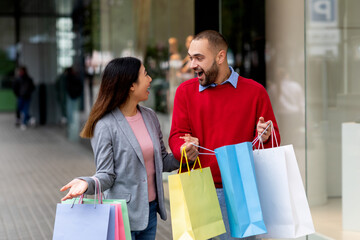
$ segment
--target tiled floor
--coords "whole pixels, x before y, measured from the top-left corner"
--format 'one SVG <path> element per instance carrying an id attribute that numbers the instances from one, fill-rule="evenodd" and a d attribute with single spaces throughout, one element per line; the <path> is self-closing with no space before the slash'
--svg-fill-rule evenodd
<path id="1" fill-rule="evenodd" d="M 360 232 L 343 231 L 342 226 L 342 205 L 341 198 L 329 198 L 326 204 L 320 206 L 312 207 L 311 210 L 314 223 L 316 231 L 320 236 L 324 237 L 320 239 L 328 240 L 332 239 L 337 240 L 360 240 Z"/>
<path id="2" fill-rule="evenodd" d="M 30 239 L 35 240 L 48 240 L 52 238 L 53 228 L 55 216 L 56 205 L 64 194 L 59 191 L 60 187 L 75 177 L 79 176 L 92 175 L 94 171 L 93 155 L 89 147 L 82 144 L 73 143 L 66 140 L 63 129 L 56 127 L 42 127 L 32 128 L 22 131 L 14 126 L 13 122 L 14 118 L 13 114 L 4 113 L 0 113 L 0 161 L 1 165 L 0 172 L 0 240 L 26 240 Z M 166 240 L 171 239 L 170 219 L 167 222 L 159 221 L 157 237 L 158 240 Z"/>

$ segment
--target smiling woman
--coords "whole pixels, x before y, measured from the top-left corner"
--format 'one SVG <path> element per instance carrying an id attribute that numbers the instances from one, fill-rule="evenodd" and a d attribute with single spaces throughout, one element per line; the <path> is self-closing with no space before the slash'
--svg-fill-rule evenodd
<path id="1" fill-rule="evenodd" d="M 142 101 L 146 101 L 148 99 L 150 86 L 152 79 L 148 74 L 143 65 L 141 65 L 139 72 L 139 76 L 137 81 L 133 85 L 130 89 L 129 96 L 131 101 L 137 104 Z"/>
<path id="2" fill-rule="evenodd" d="M 172 155 L 168 153 L 164 145 L 159 122 L 155 112 L 151 109 L 138 104 L 148 99 L 151 80 L 140 60 L 130 57 L 112 59 L 106 67 L 103 74 L 98 97 L 90 113 L 89 117 L 80 135 L 84 138 L 91 138 L 91 143 L 95 157 L 96 169 L 95 177 L 99 180 L 106 197 L 112 199 L 126 199 L 127 201 L 132 239 L 155 239 L 157 224 L 157 213 L 166 221 L 166 212 L 164 202 L 164 193 L 162 179 L 162 172 L 177 170 L 180 164 Z M 75 179 L 63 187 L 61 191 L 70 190 L 62 200 L 70 199 L 85 194 L 94 194 L 94 181 L 92 177 L 83 177 Z"/>

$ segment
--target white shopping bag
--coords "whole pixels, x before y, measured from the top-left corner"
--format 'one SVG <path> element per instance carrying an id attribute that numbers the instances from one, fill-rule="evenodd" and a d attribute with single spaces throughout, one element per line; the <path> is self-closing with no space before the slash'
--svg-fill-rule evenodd
<path id="1" fill-rule="evenodd" d="M 271 148 L 254 150 L 254 162 L 259 194 L 264 220 L 268 233 L 259 236 L 263 238 L 296 238 L 310 234 L 315 232 L 311 215 L 303 184 L 292 144 L 285 146 L 275 147 Z"/>

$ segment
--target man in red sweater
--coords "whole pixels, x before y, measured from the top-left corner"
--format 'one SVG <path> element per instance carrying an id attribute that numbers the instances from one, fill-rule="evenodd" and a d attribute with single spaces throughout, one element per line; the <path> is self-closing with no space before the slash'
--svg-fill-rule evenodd
<path id="1" fill-rule="evenodd" d="M 186 147 L 186 152 L 191 160 L 199 154 L 206 153 L 206 150 L 199 149 L 189 143 L 194 140 L 201 146 L 212 150 L 227 145 L 253 141 L 258 135 L 262 133 L 271 120 L 280 145 L 280 135 L 269 97 L 265 88 L 260 84 L 250 79 L 243 78 L 230 67 L 227 62 L 227 42 L 221 34 L 215 31 L 207 30 L 196 35 L 192 41 L 188 50 L 188 54 L 191 62 L 191 67 L 198 76 L 185 82 L 178 87 L 175 95 L 171 129 L 169 140 L 169 145 L 175 157 L 180 160 L 182 147 Z M 230 234 L 220 172 L 216 157 L 204 154 L 200 156 L 202 167 L 210 167 L 217 192 L 227 233 L 221 235 L 219 239 L 233 239 Z M 271 147 L 270 127 L 261 137 L 265 147 Z M 251 237 L 245 239 L 256 239 Z"/>

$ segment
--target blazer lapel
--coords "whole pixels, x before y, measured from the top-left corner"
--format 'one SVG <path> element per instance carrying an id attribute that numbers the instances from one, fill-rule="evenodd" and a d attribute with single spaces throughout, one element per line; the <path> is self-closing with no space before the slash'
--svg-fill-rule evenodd
<path id="1" fill-rule="evenodd" d="M 154 154 L 154 158 L 155 156 L 155 151 L 156 149 L 160 149 L 159 145 L 159 141 L 156 140 L 160 137 L 158 137 L 158 130 L 153 123 L 154 119 L 153 118 L 148 111 L 141 111 L 142 109 L 140 106 L 140 110 L 147 129 L 153 144 Z"/>
<path id="2" fill-rule="evenodd" d="M 149 134 L 153 144 L 154 162 L 155 164 L 156 174 L 160 173 L 161 174 L 162 173 L 162 169 L 159 168 L 159 164 L 157 160 L 159 155 L 160 155 L 160 158 L 158 159 L 162 159 L 161 153 L 161 149 L 159 139 L 159 129 L 156 129 L 156 127 L 154 123 L 155 120 L 148 111 L 141 111 L 142 109 L 140 105 L 140 109 L 144 122 Z M 159 151 L 160 148 L 160 153 Z"/>
<path id="3" fill-rule="evenodd" d="M 125 117 L 119 109 L 120 108 L 117 108 L 112 111 L 113 116 L 115 117 L 119 124 L 118 124 L 120 128 L 130 143 L 138 157 L 144 166 L 145 166 L 145 164 L 141 148 L 138 142 L 136 137 L 131 128 L 131 127 Z"/>

